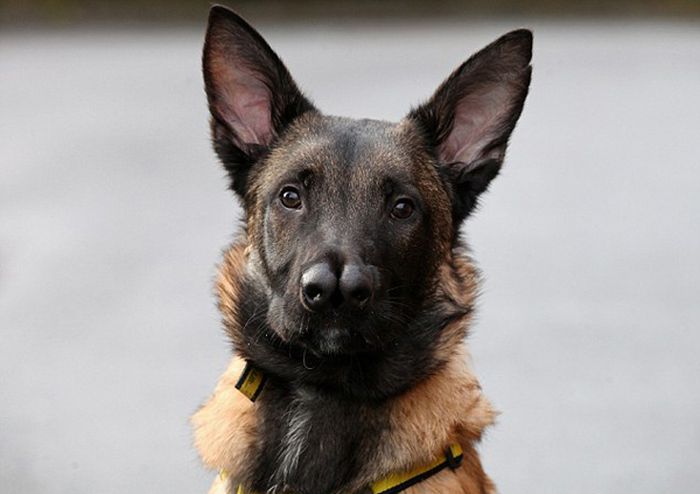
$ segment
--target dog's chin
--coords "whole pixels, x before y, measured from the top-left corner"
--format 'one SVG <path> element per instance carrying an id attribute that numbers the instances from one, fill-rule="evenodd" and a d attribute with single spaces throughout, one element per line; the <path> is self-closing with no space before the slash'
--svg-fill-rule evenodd
<path id="1" fill-rule="evenodd" d="M 347 329 L 336 327 L 329 327 L 321 330 L 312 332 L 304 337 L 300 338 L 300 343 L 318 356 L 326 359 L 336 357 L 340 357 L 369 351 L 371 349 L 366 345 L 362 345 L 358 338 L 353 338 L 353 335 Z"/>
<path id="2" fill-rule="evenodd" d="M 355 321 L 316 321 L 303 325 L 294 323 L 291 317 L 292 321 L 289 327 L 272 327 L 278 349 L 289 351 L 289 349 L 326 361 L 336 360 L 340 361 L 347 357 L 365 353 L 375 353 L 380 349 L 369 342 L 368 338 L 361 336 L 367 332 L 363 322 Z M 303 330 L 299 331 L 300 326 Z"/>

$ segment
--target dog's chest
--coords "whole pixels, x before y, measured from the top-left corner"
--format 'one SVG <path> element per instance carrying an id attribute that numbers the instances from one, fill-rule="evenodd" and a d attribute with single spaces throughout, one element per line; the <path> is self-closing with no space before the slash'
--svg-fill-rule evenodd
<path id="1" fill-rule="evenodd" d="M 260 408 L 262 422 L 258 439 L 259 451 L 257 457 L 251 460 L 252 483 L 259 492 L 274 488 L 278 492 L 291 492 L 307 494 L 326 494 L 334 492 L 352 480 L 376 448 L 383 425 L 380 413 L 365 406 L 323 395 L 316 392 L 303 389 L 290 390 L 268 386 L 256 405 Z"/>

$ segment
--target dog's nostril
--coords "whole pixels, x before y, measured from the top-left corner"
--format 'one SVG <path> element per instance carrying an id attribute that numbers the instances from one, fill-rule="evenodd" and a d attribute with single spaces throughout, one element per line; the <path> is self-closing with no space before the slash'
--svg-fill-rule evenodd
<path id="1" fill-rule="evenodd" d="M 321 298 L 322 294 L 322 289 L 318 286 L 313 284 L 305 287 L 304 292 L 306 298 L 311 301 L 315 301 Z"/>
<path id="2" fill-rule="evenodd" d="M 340 281 L 340 289 L 344 297 L 347 299 L 348 303 L 356 308 L 363 308 L 373 295 L 373 285 L 372 278 L 366 268 L 353 264 L 345 266 Z"/>
<path id="3" fill-rule="evenodd" d="M 362 304 L 366 302 L 370 298 L 371 294 L 370 290 L 366 287 L 359 287 L 351 292 L 351 298 L 355 300 L 357 303 Z"/>
<path id="4" fill-rule="evenodd" d="M 327 263 L 319 263 L 312 266 L 303 273 L 301 279 L 301 291 L 304 304 L 307 308 L 313 311 L 321 310 L 325 308 L 331 298 L 333 293 L 337 290 L 338 279 Z"/>

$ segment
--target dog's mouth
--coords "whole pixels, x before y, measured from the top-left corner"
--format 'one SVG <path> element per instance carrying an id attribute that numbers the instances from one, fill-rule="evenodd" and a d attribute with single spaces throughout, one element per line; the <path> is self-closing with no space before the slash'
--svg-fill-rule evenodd
<path id="1" fill-rule="evenodd" d="M 293 299 L 277 296 L 272 298 L 265 318 L 257 328 L 251 324 L 247 331 L 254 341 L 259 341 L 258 335 L 262 332 L 266 337 L 260 342 L 277 354 L 301 363 L 306 367 L 313 367 L 319 362 L 341 365 L 373 356 L 380 357 L 390 346 L 390 342 L 402 333 L 395 325 L 400 316 L 392 313 L 390 307 L 383 311 L 381 305 L 368 310 L 327 310 L 320 312 L 307 311 Z M 402 314 L 403 320 L 407 320 L 407 316 Z"/>
<path id="2" fill-rule="evenodd" d="M 354 358 L 377 353 L 378 349 L 370 346 L 360 338 L 339 327 L 323 328 L 324 334 L 320 338 L 317 332 L 311 333 L 298 334 L 289 340 L 284 338 L 275 330 L 271 330 L 264 333 L 264 338 L 269 347 L 273 349 L 278 353 L 301 363 L 305 369 L 312 370 L 323 364 L 337 365 L 339 366 L 347 364 Z"/>

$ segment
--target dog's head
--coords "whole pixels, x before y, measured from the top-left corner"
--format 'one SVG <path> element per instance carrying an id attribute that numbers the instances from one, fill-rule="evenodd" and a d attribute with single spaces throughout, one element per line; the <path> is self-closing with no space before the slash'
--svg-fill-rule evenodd
<path id="1" fill-rule="evenodd" d="M 221 6 L 211 10 L 203 57 L 204 73 L 215 149 L 230 176 L 233 190 L 242 198 L 246 224 L 245 255 L 240 255 L 240 266 L 231 267 L 232 252 L 223 268 L 222 308 L 229 309 L 228 324 L 240 349 L 250 357 L 277 359 L 275 366 L 285 368 L 284 355 L 302 354 L 324 362 L 382 361 L 388 354 L 401 355 L 417 364 L 422 354 L 429 361 L 431 347 L 438 344 L 440 332 L 451 319 L 469 313 L 473 290 L 472 269 L 455 266 L 454 252 L 458 244 L 459 228 L 502 165 L 509 136 L 522 110 L 530 79 L 531 32 L 523 30 L 508 33 L 467 60 L 440 86 L 428 102 L 416 108 L 398 123 L 323 116 L 299 90 L 286 68 L 261 36 L 241 18 Z"/>

